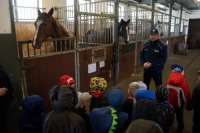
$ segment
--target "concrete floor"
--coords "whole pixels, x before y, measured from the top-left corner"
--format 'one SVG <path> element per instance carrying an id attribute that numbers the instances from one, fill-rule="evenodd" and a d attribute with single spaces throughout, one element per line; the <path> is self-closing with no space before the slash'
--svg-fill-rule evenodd
<path id="1" fill-rule="evenodd" d="M 170 72 L 170 68 L 171 64 L 175 64 L 174 63 L 183 65 L 185 68 L 185 76 L 188 82 L 191 92 L 192 94 L 192 91 L 196 84 L 197 76 L 197 71 L 200 70 L 200 50 L 189 50 L 187 56 L 183 55 L 173 55 L 168 57 L 168 60 L 165 66 L 163 74 L 163 84 L 166 80 Z M 116 86 L 120 87 L 126 90 L 124 91 L 127 92 L 128 85 L 130 82 L 142 80 L 143 79 L 142 74 L 142 70 L 141 73 L 133 75 L 130 77 L 119 82 L 118 82 Z M 186 110 L 184 112 L 184 118 L 185 128 L 184 133 L 191 133 L 192 121 L 192 114 L 191 110 L 190 112 Z M 177 128 L 176 119 L 170 131 L 170 133 L 176 133 L 176 126 Z M 151 82 L 150 89 L 151 87 L 154 91 L 155 90 L 155 86 L 152 80 Z"/>

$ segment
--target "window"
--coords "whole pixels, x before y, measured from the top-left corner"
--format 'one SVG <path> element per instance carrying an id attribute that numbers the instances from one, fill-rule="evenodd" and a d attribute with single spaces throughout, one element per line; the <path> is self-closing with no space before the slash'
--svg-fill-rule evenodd
<path id="1" fill-rule="evenodd" d="M 124 5 L 119 5 L 119 20 L 126 18 L 125 17 Z"/>
<path id="2" fill-rule="evenodd" d="M 37 9 L 41 7 L 42 7 L 42 0 L 12 0 L 13 6 L 14 16 L 14 20 L 17 21 L 35 21 L 35 20 L 37 17 Z"/>
<path id="3" fill-rule="evenodd" d="M 67 5 L 68 6 L 70 6 L 74 5 L 74 1 L 72 0 L 66 0 L 67 2 L 66 1 Z M 87 3 L 90 1 L 82 0 L 78 0 L 78 4 L 82 4 Z"/>
<path id="4" fill-rule="evenodd" d="M 108 3 L 107 5 L 108 13 L 111 14 L 114 12 L 114 3 Z"/>

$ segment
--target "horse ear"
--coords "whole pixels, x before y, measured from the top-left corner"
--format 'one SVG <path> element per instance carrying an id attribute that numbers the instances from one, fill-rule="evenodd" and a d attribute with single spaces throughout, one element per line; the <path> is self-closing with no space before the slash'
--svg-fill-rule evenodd
<path id="1" fill-rule="evenodd" d="M 124 21 L 125 20 L 121 19 L 120 23 L 123 23 Z"/>
<path id="2" fill-rule="evenodd" d="M 130 19 L 125 23 L 128 24 L 130 23 Z"/>
<path id="3" fill-rule="evenodd" d="M 51 16 L 52 16 L 54 12 L 54 8 L 53 7 L 49 10 L 48 15 Z"/>
<path id="4" fill-rule="evenodd" d="M 38 8 L 38 16 L 41 15 L 41 12 Z"/>

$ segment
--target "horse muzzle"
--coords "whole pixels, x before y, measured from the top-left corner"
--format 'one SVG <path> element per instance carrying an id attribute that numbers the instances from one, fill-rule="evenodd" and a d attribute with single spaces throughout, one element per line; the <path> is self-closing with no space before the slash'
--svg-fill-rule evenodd
<path id="1" fill-rule="evenodd" d="M 40 49 L 41 48 L 39 44 L 33 42 L 32 45 L 34 49 Z"/>

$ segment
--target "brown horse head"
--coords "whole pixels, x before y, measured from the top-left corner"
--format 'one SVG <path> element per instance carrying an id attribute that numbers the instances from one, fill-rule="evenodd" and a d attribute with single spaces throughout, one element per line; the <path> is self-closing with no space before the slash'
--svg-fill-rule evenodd
<path id="1" fill-rule="evenodd" d="M 38 16 L 34 24 L 35 24 L 35 31 L 33 41 L 33 47 L 36 48 L 41 48 L 42 43 L 49 37 L 55 38 L 64 37 L 68 37 L 69 35 L 65 30 L 57 21 L 52 15 L 53 15 L 54 11 L 53 6 L 49 11 L 48 13 L 44 12 L 40 12 L 42 11 L 38 10 Z"/>

